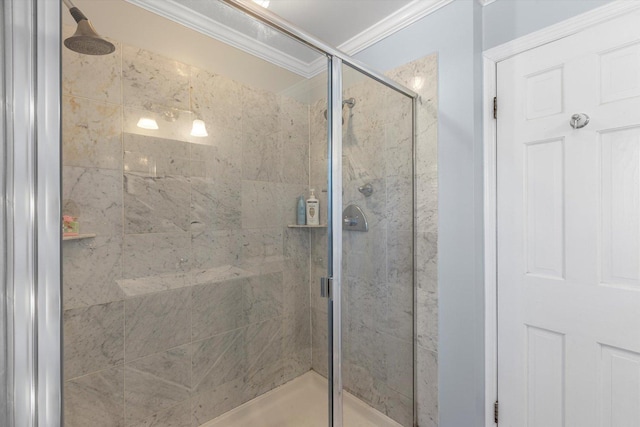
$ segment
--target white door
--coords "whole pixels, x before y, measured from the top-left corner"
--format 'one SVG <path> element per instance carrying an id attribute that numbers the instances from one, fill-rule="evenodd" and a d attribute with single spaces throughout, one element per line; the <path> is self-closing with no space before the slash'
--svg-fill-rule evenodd
<path id="1" fill-rule="evenodd" d="M 640 13 L 633 13 L 498 63 L 498 385 L 501 427 L 640 427 Z M 581 129 L 572 129 L 569 118 L 575 113 L 587 113 L 590 123 Z"/>

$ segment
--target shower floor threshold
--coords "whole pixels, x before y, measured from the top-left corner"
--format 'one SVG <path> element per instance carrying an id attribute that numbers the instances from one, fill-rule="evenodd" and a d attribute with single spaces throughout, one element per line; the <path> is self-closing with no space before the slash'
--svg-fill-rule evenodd
<path id="1" fill-rule="evenodd" d="M 315 372 L 310 371 L 291 381 L 224 414 L 202 425 L 201 427 L 323 427 L 328 427 L 327 390 L 327 380 Z M 349 393 L 345 392 L 343 402 L 344 427 L 402 427 L 402 426 Z"/>

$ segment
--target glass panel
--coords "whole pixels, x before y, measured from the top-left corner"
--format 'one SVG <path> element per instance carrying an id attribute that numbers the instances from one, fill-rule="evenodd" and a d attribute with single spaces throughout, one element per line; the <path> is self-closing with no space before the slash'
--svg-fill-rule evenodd
<path id="1" fill-rule="evenodd" d="M 320 61 L 322 74 L 305 77 L 124 2 L 88 2 L 81 8 L 98 30 L 117 46 L 112 56 L 86 56 L 63 48 L 63 208 L 69 230 L 63 244 L 64 293 L 65 427 L 156 425 L 248 426 L 262 423 L 277 426 L 328 425 L 326 308 L 318 307 L 319 278 L 326 275 L 326 138 L 327 58 L 300 44 L 306 61 Z M 320 202 L 320 227 L 297 226 L 297 201 L 301 195 L 305 204 L 312 185 Z M 137 17 L 136 27 L 123 26 L 120 17 Z M 65 16 L 64 38 L 72 34 L 75 26 Z M 207 134 L 194 132 L 194 120 L 202 120 Z M 182 2 L 193 7 L 216 2 Z M 254 21 L 251 28 L 273 31 Z"/>
<path id="2" fill-rule="evenodd" d="M 414 331 L 413 200 L 413 129 L 412 100 L 349 67 L 343 66 L 343 215 L 342 310 L 343 350 L 342 373 L 344 392 L 344 427 L 352 427 L 369 423 L 378 426 L 413 426 Z"/>

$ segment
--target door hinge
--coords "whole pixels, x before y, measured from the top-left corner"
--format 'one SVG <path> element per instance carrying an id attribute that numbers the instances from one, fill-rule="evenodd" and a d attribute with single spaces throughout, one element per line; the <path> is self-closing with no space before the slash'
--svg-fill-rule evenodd
<path id="1" fill-rule="evenodd" d="M 494 406 L 494 423 L 497 424 L 498 424 L 499 416 L 499 402 L 497 401 L 495 401 Z"/>
<path id="2" fill-rule="evenodd" d="M 497 119 L 497 97 L 494 97 L 493 100 L 493 115 L 494 119 Z"/>
<path id="3" fill-rule="evenodd" d="M 325 298 L 329 298 L 331 297 L 332 285 L 332 278 L 328 277 L 322 277 L 321 280 L 321 286 L 320 291 L 321 297 Z"/>

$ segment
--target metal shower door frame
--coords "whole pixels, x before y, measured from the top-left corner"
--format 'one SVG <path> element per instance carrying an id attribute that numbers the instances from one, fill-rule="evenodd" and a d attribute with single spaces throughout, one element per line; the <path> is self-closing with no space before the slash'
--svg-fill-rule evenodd
<path id="1" fill-rule="evenodd" d="M 2 342 L 7 360 L 6 383 L 2 384 L 7 400 L 3 422 L 9 426 L 32 427 L 42 426 L 55 427 L 62 426 L 62 344 L 60 183 L 61 179 L 60 95 L 60 3 L 48 0 L 4 0 L 2 7 L 2 55 L 0 76 L 4 94 L 0 131 L 3 139 L 2 190 L 2 258 L 4 290 L 0 301 L 6 311 L 6 339 Z"/>
<path id="2" fill-rule="evenodd" d="M 342 369 L 342 221 L 342 154 L 343 150 L 342 137 L 342 92 L 343 60 L 334 56 L 330 56 L 328 71 L 328 103 L 330 114 L 328 114 L 328 175 L 328 233 L 327 237 L 328 261 L 328 277 L 332 279 L 327 302 L 328 308 L 327 322 L 328 340 L 328 366 L 327 371 L 328 377 L 329 409 L 329 427 L 343 427 L 343 392 Z"/>

